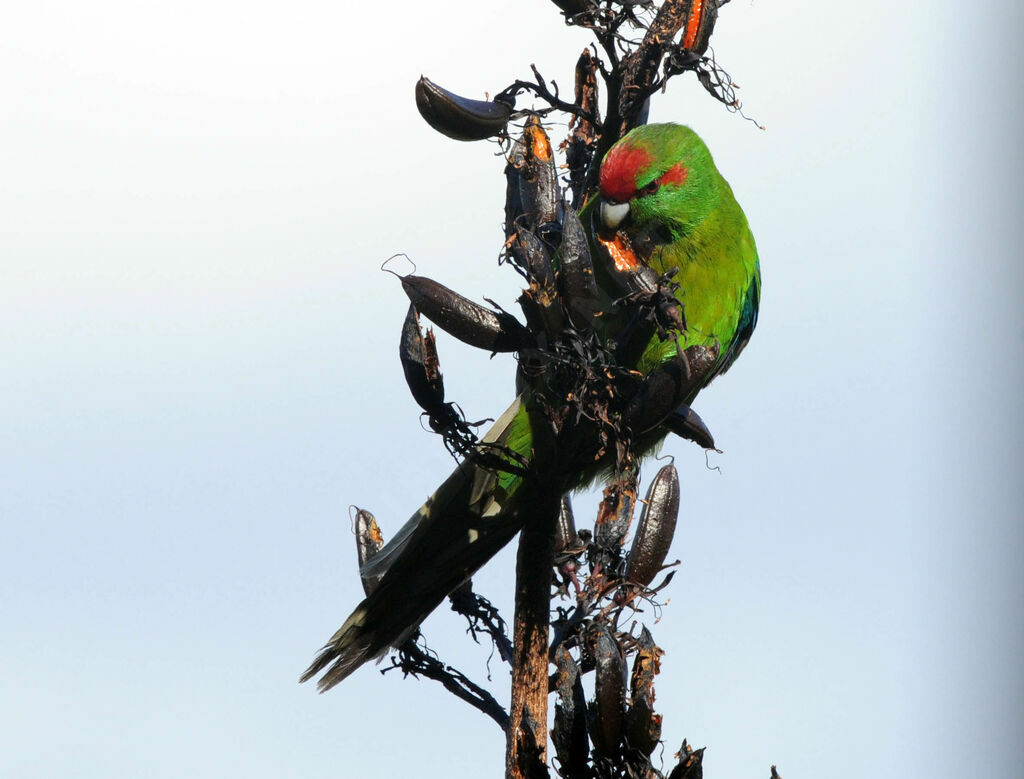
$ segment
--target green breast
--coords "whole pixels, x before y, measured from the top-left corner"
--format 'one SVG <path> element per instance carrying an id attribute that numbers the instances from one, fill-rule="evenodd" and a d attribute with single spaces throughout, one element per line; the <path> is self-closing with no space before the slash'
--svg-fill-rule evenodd
<path id="1" fill-rule="evenodd" d="M 738 352 L 733 347 L 738 338 L 747 339 L 756 321 L 756 306 L 759 295 L 760 275 L 756 246 L 744 214 L 729 190 L 709 216 L 693 231 L 656 250 L 649 264 L 662 274 L 672 268 L 679 268 L 674 280 L 680 283 L 676 295 L 684 307 L 686 330 L 681 339 L 681 346 L 701 345 L 721 349 L 722 363 L 716 373 L 726 368 Z M 676 355 L 676 348 L 673 342 L 662 342 L 654 338 L 639 368 L 646 373 Z"/>

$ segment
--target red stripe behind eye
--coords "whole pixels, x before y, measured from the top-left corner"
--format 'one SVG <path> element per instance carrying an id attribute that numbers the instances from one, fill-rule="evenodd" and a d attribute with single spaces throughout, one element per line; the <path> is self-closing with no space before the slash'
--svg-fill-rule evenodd
<path id="1" fill-rule="evenodd" d="M 688 175 L 688 169 L 680 163 L 675 163 L 660 179 L 661 185 L 670 185 L 680 186 L 685 183 Z"/>

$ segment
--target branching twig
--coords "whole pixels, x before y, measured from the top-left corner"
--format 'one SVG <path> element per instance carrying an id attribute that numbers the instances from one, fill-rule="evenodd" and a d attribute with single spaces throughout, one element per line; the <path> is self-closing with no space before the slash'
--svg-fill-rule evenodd
<path id="1" fill-rule="evenodd" d="M 496 100 L 503 97 L 512 98 L 521 91 L 529 91 L 549 104 L 551 110 L 559 110 L 581 118 L 600 128 L 601 124 L 596 114 L 583 108 L 579 105 L 562 100 L 559 96 L 557 84 L 552 80 L 553 91 L 547 86 L 547 82 L 541 75 L 535 65 L 531 65 L 531 69 L 537 81 L 533 82 L 518 79 L 496 96 Z M 547 113 L 546 109 L 535 113 Z"/>
<path id="2" fill-rule="evenodd" d="M 502 660 L 511 665 L 513 655 L 512 644 L 506 632 L 506 624 L 495 606 L 482 596 L 472 590 L 472 581 L 467 581 L 464 585 L 453 592 L 449 597 L 452 609 L 466 618 L 469 624 L 468 631 L 473 638 L 478 643 L 477 633 L 481 631 L 487 633 L 491 638 Z"/>
<path id="3" fill-rule="evenodd" d="M 508 732 L 509 716 L 504 709 L 488 691 L 476 684 L 455 668 L 446 664 L 420 647 L 414 639 L 410 639 L 397 650 L 397 657 L 392 657 L 392 666 L 382 669 L 381 674 L 399 668 L 404 675 L 421 676 L 440 682 L 449 692 L 482 712 L 496 722 L 503 731 Z"/>

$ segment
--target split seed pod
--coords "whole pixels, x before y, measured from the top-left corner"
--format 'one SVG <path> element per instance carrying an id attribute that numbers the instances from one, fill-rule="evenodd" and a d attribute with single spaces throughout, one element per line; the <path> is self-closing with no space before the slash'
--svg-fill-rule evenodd
<path id="1" fill-rule="evenodd" d="M 357 552 L 357 556 L 360 569 L 380 551 L 384 544 L 382 534 L 373 515 L 368 510 L 356 508 L 355 529 Z M 365 594 L 369 596 L 378 584 L 380 577 L 360 573 Z"/>
<path id="2" fill-rule="evenodd" d="M 687 21 L 681 42 L 683 48 L 696 54 L 702 56 L 707 50 L 712 32 L 717 18 L 720 0 L 691 0 L 689 9 L 687 13 Z"/>
<path id="3" fill-rule="evenodd" d="M 569 173 L 570 187 L 573 194 L 571 206 L 576 210 L 580 207 L 583 199 L 585 179 L 597 145 L 597 134 L 592 122 L 575 115 L 570 118 L 570 133 L 566 141 L 566 163 Z M 575 103 L 595 118 L 599 118 L 597 62 L 589 48 L 585 48 L 580 56 L 575 67 Z"/>
<path id="4" fill-rule="evenodd" d="M 543 241 L 531 230 L 524 228 L 520 228 L 515 233 L 508 245 L 509 251 L 516 264 L 527 272 L 529 282 L 537 284 L 540 288 L 549 289 L 553 294 L 555 283 L 555 276 L 548 250 Z"/>
<path id="5" fill-rule="evenodd" d="M 662 717 L 653 711 L 654 696 L 653 681 L 660 669 L 660 658 L 662 651 L 656 646 L 650 633 L 645 626 L 637 642 L 637 649 L 631 679 L 631 704 L 626 713 L 626 735 L 629 746 L 649 756 L 660 741 Z"/>
<path id="6" fill-rule="evenodd" d="M 552 739 L 561 767 L 563 776 L 579 776 L 585 774 L 588 755 L 588 742 L 585 697 L 579 671 L 573 658 L 563 645 L 559 644 L 555 651 L 554 660 L 556 667 L 555 677 L 558 699 L 555 704 L 554 726 L 551 732 Z"/>
<path id="7" fill-rule="evenodd" d="M 524 211 L 521 188 L 521 173 L 525 152 L 522 137 L 513 140 L 504 171 L 506 179 L 505 220 L 505 230 L 506 238 L 511 237 L 521 224 Z"/>
<path id="8" fill-rule="evenodd" d="M 555 551 L 556 555 L 566 550 L 579 546 L 580 540 L 576 530 L 572 508 L 567 496 L 563 496 L 555 531 Z"/>
<path id="9" fill-rule="evenodd" d="M 637 472 L 635 468 L 627 468 L 618 479 L 608 484 L 605 489 L 595 525 L 595 544 L 602 550 L 616 550 L 621 546 L 631 524 L 635 507 L 637 490 Z"/>
<path id="10" fill-rule="evenodd" d="M 524 213 L 532 226 L 539 227 L 557 222 L 560 203 L 559 189 L 554 157 L 550 141 L 537 116 L 530 116 L 524 127 L 521 150 L 522 154 L 522 164 L 520 168 L 520 181 L 522 205 Z"/>
<path id="11" fill-rule="evenodd" d="M 683 744 L 676 756 L 679 760 L 677 764 L 666 779 L 702 779 L 702 760 L 705 748 L 694 750 L 684 740 Z"/>
<path id="12" fill-rule="evenodd" d="M 400 359 L 405 377 L 411 393 L 418 404 L 425 411 L 431 414 L 438 412 L 444 405 L 444 390 L 443 377 L 440 371 L 433 333 L 430 329 L 425 336 L 420 329 L 418 313 L 414 305 L 410 305 L 403 326 L 400 347 Z"/>

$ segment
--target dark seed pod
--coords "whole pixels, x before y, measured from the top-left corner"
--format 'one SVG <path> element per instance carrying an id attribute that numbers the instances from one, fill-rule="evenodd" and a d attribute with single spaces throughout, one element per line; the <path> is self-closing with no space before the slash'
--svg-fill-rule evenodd
<path id="1" fill-rule="evenodd" d="M 626 689 L 625 680 L 625 663 L 620 649 L 610 630 L 603 625 L 597 624 L 588 638 L 591 643 L 591 652 L 595 661 L 595 698 L 591 708 L 591 723 L 590 730 L 595 752 L 602 757 L 611 758 L 617 754 L 622 740 Z"/>
<path id="2" fill-rule="evenodd" d="M 506 129 L 513 107 L 505 102 L 476 100 L 462 97 L 440 87 L 422 75 L 416 86 L 415 93 L 417 107 L 421 115 L 431 127 L 450 138 L 463 141 L 472 141 L 500 135 Z"/>
<path id="3" fill-rule="evenodd" d="M 524 213 L 530 225 L 537 227 L 557 222 L 561 203 L 554 157 L 549 139 L 537 116 L 530 116 L 524 127 L 522 145 L 523 158 L 520 173 L 521 196 Z"/>
<path id="4" fill-rule="evenodd" d="M 681 437 L 694 442 L 705 449 L 716 449 L 715 443 L 711 432 L 697 413 L 691 408 L 687 406 L 681 406 L 674 411 L 666 418 L 665 425 L 673 433 Z"/>
<path id="5" fill-rule="evenodd" d="M 712 348 L 699 345 L 691 346 L 684 350 L 685 357 L 691 381 L 699 381 L 703 385 L 712 378 L 720 353 L 720 348 L 717 344 Z"/>
<path id="6" fill-rule="evenodd" d="M 554 658 L 556 669 L 555 678 L 558 700 L 555 705 L 554 727 L 551 732 L 552 739 L 561 767 L 561 774 L 566 777 L 585 776 L 588 753 L 588 741 L 585 697 L 579 671 L 570 653 L 561 644 L 555 649 Z"/>
<path id="7" fill-rule="evenodd" d="M 630 693 L 633 699 L 644 697 L 653 698 L 653 683 L 656 676 L 660 671 L 660 659 L 663 653 L 656 645 L 650 632 L 647 628 L 643 627 L 640 635 L 636 641 L 636 655 L 631 676 Z"/>
<path id="8" fill-rule="evenodd" d="M 653 681 L 660 669 L 660 657 L 663 653 L 655 644 L 648 630 L 644 627 L 637 641 L 636 652 L 631 679 L 631 701 L 626 713 L 626 738 L 630 748 L 649 756 L 660 741 L 662 717 L 653 711 L 654 697 Z"/>
<path id="9" fill-rule="evenodd" d="M 615 283 L 620 295 L 627 296 L 641 294 L 652 295 L 658 291 L 661 275 L 648 265 L 651 259 L 670 237 L 665 235 L 662 228 L 653 226 L 643 227 L 632 225 L 627 229 L 609 231 L 604 227 L 596 208 L 591 220 L 596 239 L 598 260 Z"/>
<path id="10" fill-rule="evenodd" d="M 642 698 L 637 700 L 630 706 L 625 715 L 625 732 L 626 740 L 630 748 L 648 756 L 651 754 L 660 741 L 663 716 L 654 712 L 652 701 L 646 698 Z"/>
<path id="11" fill-rule="evenodd" d="M 503 312 L 495 312 L 465 298 L 437 282 L 425 277 L 409 275 L 400 278 L 403 288 L 415 308 L 448 333 L 467 344 L 493 352 L 511 352 L 523 347 L 529 340 L 526 330 L 514 317 Z"/>
<path id="12" fill-rule="evenodd" d="M 678 516 L 680 492 L 677 471 L 673 465 L 667 465 L 660 469 L 648 489 L 635 536 L 627 562 L 625 578 L 647 587 L 661 568 L 671 545 Z"/>
<path id="13" fill-rule="evenodd" d="M 522 224 L 524 212 L 521 189 L 521 174 L 524 164 L 525 148 L 521 137 L 513 140 L 504 171 L 506 178 L 505 225 L 506 238 L 511 237 Z"/>
<path id="14" fill-rule="evenodd" d="M 644 125 L 648 123 L 650 108 L 650 98 L 648 97 L 642 105 L 637 116 L 634 126 Z"/>
<path id="15" fill-rule="evenodd" d="M 555 532 L 555 554 L 580 546 L 580 540 L 576 530 L 572 508 L 567 496 L 563 496 Z"/>
<path id="16" fill-rule="evenodd" d="M 647 432 L 662 423 L 664 419 L 682 403 L 687 393 L 698 385 L 692 381 L 687 360 L 681 357 L 676 357 L 651 373 L 645 378 L 640 388 L 631 399 L 624 414 L 624 421 L 635 434 Z"/>
<path id="17" fill-rule="evenodd" d="M 568 18 L 587 11 L 590 4 L 587 0 L 551 0 L 555 5 L 562 10 Z"/>
<path id="18" fill-rule="evenodd" d="M 594 318 L 602 311 L 601 299 L 594 275 L 594 271 L 586 235 L 577 214 L 570 210 L 565 213 L 560 254 L 561 263 L 558 272 L 559 290 L 570 318 L 576 327 L 582 329 L 592 329 Z"/>
<path id="19" fill-rule="evenodd" d="M 519 300 L 531 328 L 535 333 L 544 332 L 550 341 L 556 340 L 561 336 L 564 326 L 564 315 L 559 303 L 554 274 L 548 250 L 542 241 L 532 232 L 525 228 L 519 228 L 508 244 L 508 250 L 514 262 L 526 271 L 530 285 Z"/>
<path id="20" fill-rule="evenodd" d="M 616 551 L 622 544 L 631 523 L 636 502 L 637 482 L 637 470 L 631 467 L 624 470 L 620 477 L 608 484 L 605 489 L 595 525 L 595 544 L 602 550 Z"/>
<path id="21" fill-rule="evenodd" d="M 655 318 L 651 316 L 649 311 L 639 311 L 633 313 L 632 317 L 614 338 L 615 354 L 619 364 L 633 366 L 639 360 L 657 330 L 657 324 Z"/>
<path id="22" fill-rule="evenodd" d="M 660 274 L 648 265 L 637 265 L 627 271 L 615 273 L 614 277 L 620 290 L 624 296 L 640 293 L 652 294 L 657 291 L 660 278 Z"/>
<path id="23" fill-rule="evenodd" d="M 720 350 L 696 345 L 687 348 L 684 352 L 666 363 L 646 377 L 641 387 L 631 399 L 624 414 L 624 421 L 635 434 L 645 433 L 660 424 L 697 389 L 706 383 L 715 365 Z"/>
<path id="24" fill-rule="evenodd" d="M 424 336 L 420 328 L 416 306 L 410 305 L 403 326 L 400 347 L 400 358 L 406 380 L 412 395 L 421 408 L 428 413 L 436 413 L 444 404 L 444 392 L 443 377 L 440 371 L 433 334 L 430 330 Z"/>
<path id="25" fill-rule="evenodd" d="M 704 748 L 694 750 L 684 741 L 680 751 L 675 755 L 680 760 L 668 776 L 668 779 L 702 779 L 703 775 L 702 770 L 702 761 Z"/>
<path id="26" fill-rule="evenodd" d="M 578 210 L 582 205 L 585 186 L 585 179 L 597 146 L 598 135 L 592 122 L 575 115 L 570 118 L 570 133 L 566 143 L 566 163 L 568 168 L 572 200 L 571 207 Z M 581 54 L 575 67 L 575 104 L 595 118 L 599 118 L 597 62 L 590 49 L 586 47 Z"/>
<path id="27" fill-rule="evenodd" d="M 686 23 L 681 42 L 682 48 L 701 56 L 706 52 L 717 18 L 720 0 L 691 0 Z"/>
<path id="28" fill-rule="evenodd" d="M 383 545 L 383 537 L 374 517 L 369 511 L 356 508 L 355 529 L 357 549 L 357 556 L 360 569 L 379 552 Z M 360 574 L 365 594 L 369 596 L 376 587 L 379 581 L 379 576 Z"/>
<path id="29" fill-rule="evenodd" d="M 530 283 L 535 283 L 542 288 L 549 289 L 554 293 L 555 281 L 555 276 L 548 250 L 543 241 L 528 229 L 522 228 L 517 230 L 508 245 L 509 251 L 517 265 L 526 270 Z"/>

